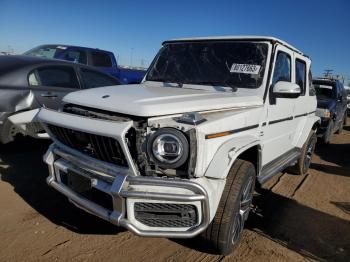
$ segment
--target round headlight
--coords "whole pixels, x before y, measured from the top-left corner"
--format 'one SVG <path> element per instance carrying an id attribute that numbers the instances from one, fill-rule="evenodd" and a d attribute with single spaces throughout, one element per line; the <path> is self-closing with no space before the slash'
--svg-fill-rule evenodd
<path id="1" fill-rule="evenodd" d="M 161 167 L 170 169 L 171 168 L 176 168 L 184 164 L 188 158 L 189 152 L 189 146 L 186 138 L 184 134 L 176 129 L 168 128 L 162 128 L 153 134 L 150 138 L 148 142 L 147 150 L 149 155 L 155 163 Z"/>

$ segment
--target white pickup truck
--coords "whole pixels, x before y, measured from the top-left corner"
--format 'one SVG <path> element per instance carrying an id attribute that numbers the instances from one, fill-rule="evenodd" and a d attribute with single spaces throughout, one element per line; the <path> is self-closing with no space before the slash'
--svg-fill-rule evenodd
<path id="1" fill-rule="evenodd" d="M 142 83 L 137 85 L 105 87 L 72 93 L 66 96 L 61 110 L 40 109 L 38 117 L 54 141 L 44 157 L 49 169 L 48 184 L 66 196 L 77 206 L 116 225 L 124 227 L 141 236 L 179 238 L 190 238 L 199 235 L 221 254 L 228 254 L 238 245 L 243 228 L 251 207 L 253 191 L 257 183 L 261 184 L 288 167 L 297 174 L 304 174 L 308 171 L 316 140 L 315 131 L 319 123 L 319 118 L 315 116 L 316 98 L 312 89 L 310 66 L 310 59 L 301 52 L 285 42 L 275 38 L 254 36 L 239 36 L 184 39 L 166 41 L 151 65 Z"/>

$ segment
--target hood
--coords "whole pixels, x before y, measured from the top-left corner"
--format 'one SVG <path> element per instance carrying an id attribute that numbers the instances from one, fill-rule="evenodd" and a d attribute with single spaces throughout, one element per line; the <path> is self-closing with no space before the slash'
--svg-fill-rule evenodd
<path id="1" fill-rule="evenodd" d="M 335 106 L 335 101 L 332 99 L 318 99 L 317 102 L 317 108 L 328 109 L 330 109 Z"/>
<path id="2" fill-rule="evenodd" d="M 225 92 L 183 88 L 153 86 L 142 84 L 139 85 L 125 85 L 96 88 L 71 93 L 64 97 L 63 102 L 68 103 L 120 113 L 137 116 L 147 117 L 176 114 L 188 112 L 197 112 L 222 109 L 263 106 L 263 99 L 244 91 L 230 92 Z"/>

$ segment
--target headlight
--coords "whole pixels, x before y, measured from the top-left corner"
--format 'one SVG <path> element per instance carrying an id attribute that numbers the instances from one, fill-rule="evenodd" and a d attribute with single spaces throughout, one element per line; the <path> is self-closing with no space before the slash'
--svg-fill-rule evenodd
<path id="1" fill-rule="evenodd" d="M 187 140 L 184 134 L 176 129 L 170 128 L 162 128 L 155 132 L 150 138 L 147 144 L 147 151 L 150 158 L 159 166 L 166 169 L 171 169 L 179 167 L 185 163 L 188 157 L 189 153 L 189 145 Z"/>
<path id="2" fill-rule="evenodd" d="M 331 114 L 329 110 L 327 109 L 325 109 L 317 108 L 316 112 L 316 116 L 327 118 L 330 118 L 331 116 Z"/>

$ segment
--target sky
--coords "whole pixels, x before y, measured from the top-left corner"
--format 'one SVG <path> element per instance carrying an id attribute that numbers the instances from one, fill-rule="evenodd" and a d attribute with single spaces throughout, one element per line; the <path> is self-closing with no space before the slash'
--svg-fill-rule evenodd
<path id="1" fill-rule="evenodd" d="M 262 35 L 278 37 L 286 41 L 311 57 L 314 75 L 321 75 L 325 69 L 333 69 L 336 74 L 342 74 L 350 78 L 350 1 L 346 0 L 321 1 L 309 0 L 281 0 L 277 1 L 270 0 L 260 1 L 256 0 L 244 1 L 225 0 L 199 1 L 184 0 L 168 1 L 137 0 L 131 1 L 94 1 L 66 0 L 54 1 L 28 0 L 24 1 L 12 0 L 0 0 L 0 51 L 7 51 L 12 49 L 19 54 L 41 44 L 71 44 L 104 49 L 114 52 L 120 64 L 138 66 L 142 63 L 149 64 L 161 46 L 164 40 L 175 38 L 201 36 L 236 35 Z"/>

